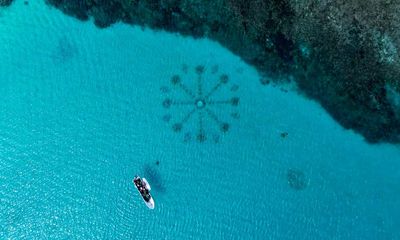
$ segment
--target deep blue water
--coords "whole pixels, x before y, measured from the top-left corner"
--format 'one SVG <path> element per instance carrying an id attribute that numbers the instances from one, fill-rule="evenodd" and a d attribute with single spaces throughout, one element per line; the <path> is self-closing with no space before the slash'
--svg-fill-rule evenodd
<path id="1" fill-rule="evenodd" d="M 256 70 L 216 43 L 120 24 L 102 30 L 95 28 L 91 22 L 82 23 L 47 6 L 41 1 L 31 1 L 27 7 L 19 0 L 10 7 L 0 11 L 0 239 L 400 239 L 400 147 L 395 145 L 369 145 L 358 135 L 339 126 L 318 104 L 299 95 L 292 84 L 282 86 L 261 86 Z M 152 194 L 157 204 L 154 210 L 146 209 L 131 181 L 136 173 L 147 178 L 153 187 Z M 192 104 L 202 96 L 208 96 L 204 109 Z"/>

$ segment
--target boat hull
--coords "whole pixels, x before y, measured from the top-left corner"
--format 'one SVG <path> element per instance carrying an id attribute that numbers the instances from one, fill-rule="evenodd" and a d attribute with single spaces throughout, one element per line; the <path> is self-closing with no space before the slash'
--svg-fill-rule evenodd
<path id="1" fill-rule="evenodd" d="M 146 205 L 149 209 L 153 209 L 155 208 L 155 204 L 154 200 L 150 194 L 149 190 L 151 189 L 150 186 L 145 179 L 136 178 L 132 181 L 135 187 L 141 196 L 143 201 L 144 201 Z M 139 189 L 137 183 L 135 183 L 135 179 L 138 180 L 138 179 L 145 185 L 141 185 L 146 188 L 147 192 L 148 191 L 146 195 L 148 199 L 145 199 L 142 192 Z"/>
<path id="2" fill-rule="evenodd" d="M 144 201 L 146 205 L 149 209 L 154 209 L 155 207 L 155 203 L 152 197 L 149 201 L 149 202 Z"/>

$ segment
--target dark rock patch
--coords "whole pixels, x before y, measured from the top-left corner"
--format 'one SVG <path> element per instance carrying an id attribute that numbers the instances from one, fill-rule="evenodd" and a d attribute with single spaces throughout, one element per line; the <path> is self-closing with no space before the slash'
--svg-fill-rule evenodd
<path id="1" fill-rule="evenodd" d="M 64 63 L 69 60 L 73 58 L 77 53 L 78 52 L 76 47 L 71 41 L 68 37 L 64 36 L 59 39 L 57 44 L 54 50 L 53 55 L 53 59 L 55 63 Z"/>
<path id="2" fill-rule="evenodd" d="M 278 33 L 274 36 L 273 37 L 273 43 L 275 47 L 276 45 L 276 50 L 279 57 L 284 61 L 288 63 L 292 63 L 293 61 L 293 53 L 295 49 L 294 43 L 283 34 L 282 33 Z"/>
<path id="3" fill-rule="evenodd" d="M 288 169 L 287 172 L 286 176 L 288 184 L 290 188 L 298 191 L 300 190 L 304 190 L 308 185 L 308 180 L 305 175 L 301 170 L 295 169 Z"/>
<path id="4" fill-rule="evenodd" d="M 11 4 L 13 0 L 0 0 L 0 6 L 7 6 L 11 5 Z"/>

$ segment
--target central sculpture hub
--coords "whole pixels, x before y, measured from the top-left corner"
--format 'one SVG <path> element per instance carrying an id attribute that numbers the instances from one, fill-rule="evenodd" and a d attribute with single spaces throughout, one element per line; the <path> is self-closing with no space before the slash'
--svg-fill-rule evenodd
<path id="1" fill-rule="evenodd" d="M 203 99 L 199 99 L 195 101 L 195 104 L 198 109 L 201 109 L 205 107 L 206 103 Z"/>

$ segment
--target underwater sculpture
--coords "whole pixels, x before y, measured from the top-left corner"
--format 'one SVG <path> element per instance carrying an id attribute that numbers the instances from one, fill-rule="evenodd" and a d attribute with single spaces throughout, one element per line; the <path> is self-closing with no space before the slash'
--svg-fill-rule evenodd
<path id="1" fill-rule="evenodd" d="M 46 0 L 47 3 L 56 7 L 68 14 L 85 21 L 92 16 L 97 27 L 106 27 L 118 21 L 145 26 L 155 29 L 162 29 L 196 37 L 206 37 L 219 42 L 247 62 L 257 67 L 260 73 L 282 79 L 293 77 L 302 92 L 311 98 L 316 100 L 345 128 L 352 129 L 361 134 L 370 142 L 400 142 L 400 105 L 397 100 L 400 95 L 400 64 L 398 50 L 400 43 L 399 24 L 400 1 L 379 0 L 354 0 L 346 1 L 310 0 L 306 1 L 284 0 L 216 0 L 212 1 L 176 0 L 110 0 L 106 1 L 88 0 L 77 1 L 61 0 Z M 10 0 L 2 0 L 1 5 L 8 5 Z"/>
<path id="2" fill-rule="evenodd" d="M 219 142 L 219 133 L 227 133 L 230 128 L 230 123 L 222 120 L 214 110 L 228 107 L 228 110 L 236 109 L 239 104 L 240 98 L 235 95 L 238 89 L 238 85 L 228 85 L 229 79 L 228 75 L 223 74 L 218 77 L 218 66 L 212 66 L 210 73 L 211 78 L 207 81 L 213 81 L 212 87 L 205 90 L 204 77 L 206 70 L 204 66 L 200 65 L 195 68 L 195 83 L 196 89 L 190 89 L 183 80 L 180 75 L 173 75 L 170 81 L 173 90 L 182 93 L 178 99 L 167 97 L 162 103 L 163 107 L 167 110 L 179 108 L 186 112 L 184 116 L 178 119 L 174 119 L 172 127 L 173 131 L 178 133 L 185 130 L 184 139 L 185 142 L 190 141 L 193 134 L 198 142 L 204 142 L 211 136 L 214 142 Z M 219 89 L 229 87 L 230 96 L 215 96 Z M 183 129 L 190 120 L 197 121 L 196 129 Z M 206 127 L 206 121 L 216 125 L 217 131 L 213 131 Z M 164 122 L 170 122 L 173 117 L 171 113 L 167 113 L 163 117 Z M 231 112 L 231 119 L 238 119 L 238 112 L 235 111 Z M 168 95 L 169 87 L 161 87 L 161 91 Z M 184 65 L 182 69 L 184 73 L 188 73 L 189 67 Z M 194 119 L 196 114 L 197 120 Z"/>

